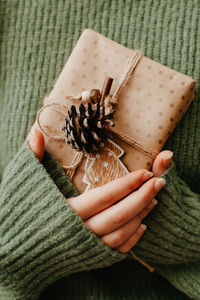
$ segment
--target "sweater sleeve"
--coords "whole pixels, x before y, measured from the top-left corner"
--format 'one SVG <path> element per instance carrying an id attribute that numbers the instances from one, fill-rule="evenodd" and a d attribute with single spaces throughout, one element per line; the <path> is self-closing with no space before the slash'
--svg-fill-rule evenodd
<path id="1" fill-rule="evenodd" d="M 192 191 L 186 183 L 178 177 L 174 161 L 170 167 L 162 176 L 166 179 L 166 184 L 156 197 L 159 203 L 153 212 L 148 216 L 144 222 L 148 227 L 144 236 L 134 248 L 136 254 L 151 265 L 155 267 L 156 271 L 166 278 L 177 288 L 193 299 L 200 299 L 200 221 L 200 195 Z"/>
<path id="2" fill-rule="evenodd" d="M 56 162 L 46 153 L 43 164 L 43 166 L 36 158 L 25 142 L 19 151 L 4 171 L 0 187 L 0 280 L 1 290 L 7 299 L 23 300 L 36 299 L 43 290 L 53 282 L 64 276 L 77 272 L 104 267 L 121 260 L 127 256 L 111 249 L 92 233 L 80 218 L 71 208 L 67 203 L 65 197 L 70 197 L 77 194 L 75 189 Z"/>
<path id="3" fill-rule="evenodd" d="M 200 300 L 200 263 L 196 263 L 198 264 L 177 265 L 169 266 L 157 266 L 157 272 L 169 281 L 172 285 L 192 299 L 196 300 Z"/>

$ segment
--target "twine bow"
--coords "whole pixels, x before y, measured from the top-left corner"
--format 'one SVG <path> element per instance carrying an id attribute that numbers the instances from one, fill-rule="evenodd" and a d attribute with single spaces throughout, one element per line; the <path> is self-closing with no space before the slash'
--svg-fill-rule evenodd
<path id="1" fill-rule="evenodd" d="M 117 103 L 117 100 L 121 91 L 125 86 L 132 74 L 135 68 L 143 55 L 140 51 L 136 51 L 134 54 L 121 78 L 120 83 L 116 90 L 112 96 L 110 94 L 106 97 L 105 102 L 105 110 L 110 108 L 112 103 Z M 53 102 L 45 105 L 40 109 L 37 115 L 37 122 L 40 129 L 46 136 L 56 141 L 64 141 L 65 139 L 64 134 L 61 130 L 61 134 L 55 135 L 50 134 L 41 124 L 40 120 L 42 112 L 46 109 L 50 107 L 55 111 L 59 112 L 63 117 L 65 117 L 69 109 L 66 105 L 62 105 L 58 103 Z M 133 138 L 127 135 L 114 127 L 109 126 L 109 130 L 115 135 L 125 142 L 133 147 L 145 155 L 153 159 L 157 156 L 158 152 L 155 150 L 145 146 L 140 143 Z M 67 175 L 72 179 L 77 168 L 80 164 L 86 155 L 85 173 L 87 174 L 87 167 L 89 160 L 91 156 L 82 152 L 76 152 L 76 153 L 70 165 L 65 165 L 61 166 L 66 170 Z M 135 255 L 133 251 L 129 251 L 133 257 L 148 268 L 151 272 L 155 269 L 151 267 Z M 70 100 L 75 101 L 80 103 L 80 96 L 69 96 L 65 98 Z"/>
<path id="2" fill-rule="evenodd" d="M 121 78 L 120 83 L 115 92 L 112 96 L 110 94 L 106 97 L 105 102 L 105 111 L 110 109 L 112 103 L 117 103 L 117 100 L 121 91 L 126 85 L 137 64 L 143 55 L 140 51 L 136 51 L 134 55 L 127 66 L 127 68 L 124 72 Z M 153 159 L 157 156 L 158 152 L 155 150 L 143 145 L 138 141 L 133 138 L 122 132 L 118 129 L 110 126 L 109 129 L 113 134 L 117 136 L 122 140 L 140 152 L 149 157 Z M 65 139 L 63 132 L 59 135 L 50 135 L 44 128 L 41 124 L 40 119 L 42 112 L 47 108 L 51 107 L 65 117 L 69 109 L 66 105 L 62 105 L 58 103 L 52 103 L 44 105 L 39 111 L 37 115 L 37 122 L 40 129 L 46 136 L 57 141 L 64 141 Z M 72 179 L 76 169 L 80 164 L 84 157 L 83 152 L 76 152 L 71 165 L 66 166 L 62 166 L 66 171 L 68 176 Z M 80 96 L 68 96 L 67 99 L 77 102 L 78 100 L 80 103 Z"/>

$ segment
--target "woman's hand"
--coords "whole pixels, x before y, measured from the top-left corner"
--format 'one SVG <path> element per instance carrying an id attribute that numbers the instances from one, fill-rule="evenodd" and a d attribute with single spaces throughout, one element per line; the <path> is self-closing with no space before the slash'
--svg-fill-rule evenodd
<path id="1" fill-rule="evenodd" d="M 73 198 L 67 199 L 67 201 L 73 209 L 82 219 L 90 229 L 94 233 L 101 238 L 103 242 L 112 248 L 117 248 L 118 251 L 124 253 L 130 250 L 136 244 L 143 234 L 146 228 L 145 224 L 141 224 L 142 221 L 154 207 L 158 203 L 154 198 L 165 183 L 165 180 L 160 178 L 155 178 L 149 179 L 154 175 L 145 169 L 141 169 L 134 172 L 132 172 L 101 187 L 89 191 Z"/>
<path id="2" fill-rule="evenodd" d="M 124 253 L 134 247 L 143 234 L 146 228 L 142 221 L 156 205 L 158 201 L 154 198 L 166 182 L 164 179 L 155 177 L 151 178 L 153 175 L 160 176 L 167 168 L 170 164 L 172 156 L 172 152 L 168 151 L 162 151 L 156 158 L 152 167 L 154 174 L 145 169 L 141 169 L 130 173 L 103 186 L 84 193 L 76 197 L 72 198 L 66 200 L 72 208 L 82 219 L 92 232 L 96 234 L 107 245 L 112 248 L 116 248 L 119 252 Z M 42 134 L 37 130 L 35 130 L 30 132 L 29 143 L 31 149 L 40 160 L 42 159 L 44 152 L 44 139 Z"/>

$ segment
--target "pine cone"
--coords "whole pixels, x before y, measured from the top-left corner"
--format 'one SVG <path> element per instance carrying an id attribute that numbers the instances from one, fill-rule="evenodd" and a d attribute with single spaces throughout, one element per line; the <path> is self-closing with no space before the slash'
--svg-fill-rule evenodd
<path id="1" fill-rule="evenodd" d="M 89 153 L 96 152 L 101 147 L 101 143 L 107 138 L 107 128 L 109 122 L 113 126 L 114 124 L 112 120 L 113 118 L 113 111 L 105 115 L 105 106 L 100 106 L 100 102 L 93 105 L 90 102 L 85 106 L 81 103 L 79 107 L 79 112 L 77 112 L 76 108 L 73 104 L 69 110 L 65 121 L 65 125 L 62 130 L 64 131 L 67 144 L 68 144 L 74 149 L 78 151 L 83 151 Z"/>

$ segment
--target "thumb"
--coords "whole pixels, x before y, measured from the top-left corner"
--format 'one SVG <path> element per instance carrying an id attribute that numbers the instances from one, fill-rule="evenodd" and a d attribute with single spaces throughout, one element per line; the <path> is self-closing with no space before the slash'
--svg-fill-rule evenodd
<path id="1" fill-rule="evenodd" d="M 172 152 L 168 150 L 163 150 L 165 151 L 160 152 L 157 156 L 153 163 L 152 170 L 154 176 L 158 177 L 164 173 L 169 167 L 170 166 L 173 155 L 173 152 Z"/>
<path id="2" fill-rule="evenodd" d="M 44 137 L 42 133 L 39 130 L 35 129 L 32 128 L 30 133 L 29 136 L 29 146 L 30 148 L 38 159 L 41 161 L 44 155 L 45 145 Z"/>

